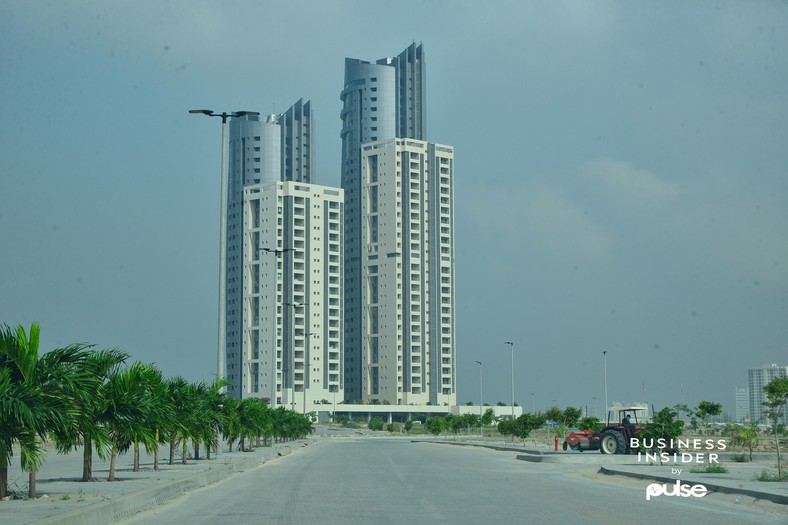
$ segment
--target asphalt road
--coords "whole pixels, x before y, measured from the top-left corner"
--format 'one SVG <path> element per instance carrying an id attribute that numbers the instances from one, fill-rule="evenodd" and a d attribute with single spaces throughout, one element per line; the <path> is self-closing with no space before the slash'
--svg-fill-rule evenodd
<path id="1" fill-rule="evenodd" d="M 717 525 L 752 523 L 785 525 L 788 521 L 784 506 L 753 509 L 735 505 L 729 496 L 711 495 L 704 498 L 660 497 L 645 501 L 645 488 L 648 482 L 595 475 L 594 470 L 573 465 L 537 464 L 515 460 L 514 455 L 481 448 L 447 446 L 396 439 L 338 439 L 326 440 L 217 484 L 198 490 L 156 509 L 126 520 L 121 523 L 227 524 L 232 523 L 292 524 L 467 524 L 506 523 L 660 525 L 670 524 Z"/>

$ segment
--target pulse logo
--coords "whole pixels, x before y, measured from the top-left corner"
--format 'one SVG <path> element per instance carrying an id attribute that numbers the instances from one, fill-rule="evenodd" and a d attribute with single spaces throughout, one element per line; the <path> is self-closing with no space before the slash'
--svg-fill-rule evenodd
<path id="1" fill-rule="evenodd" d="M 706 486 L 699 484 L 692 486 L 685 484 L 681 484 L 680 480 L 677 480 L 675 485 L 668 486 L 667 484 L 662 484 L 652 483 L 646 487 L 646 500 L 649 501 L 652 497 L 663 496 L 696 497 L 700 498 L 705 496 L 708 492 Z"/>

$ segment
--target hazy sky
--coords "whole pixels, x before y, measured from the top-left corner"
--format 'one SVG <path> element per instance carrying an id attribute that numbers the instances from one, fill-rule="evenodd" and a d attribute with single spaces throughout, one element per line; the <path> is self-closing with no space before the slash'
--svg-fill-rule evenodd
<path id="1" fill-rule="evenodd" d="M 734 385 L 746 385 L 746 369 L 788 359 L 788 2 L 744 2 L 372 1 L 137 1 L 133 2 L 5 0 L 0 7 L 0 246 L 0 323 L 41 323 L 43 349 L 79 341 L 126 350 L 137 360 L 156 363 L 167 374 L 207 380 L 215 373 L 220 133 L 220 120 L 188 115 L 189 108 L 282 112 L 300 97 L 312 100 L 317 120 L 317 183 L 340 185 L 340 94 L 345 56 L 371 60 L 398 54 L 413 41 L 424 42 L 427 62 L 427 127 L 429 139 L 456 148 L 456 225 L 458 402 L 479 401 L 479 359 L 484 363 L 484 402 L 511 400 L 509 339 L 515 342 L 516 399 L 529 410 L 549 405 L 604 406 L 602 350 L 607 350 L 609 399 L 669 405 L 719 400 L 732 413 Z"/>

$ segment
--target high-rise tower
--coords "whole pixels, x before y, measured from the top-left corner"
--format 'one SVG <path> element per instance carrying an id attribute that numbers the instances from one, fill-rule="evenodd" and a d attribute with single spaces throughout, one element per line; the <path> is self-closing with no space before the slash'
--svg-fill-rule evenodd
<path id="1" fill-rule="evenodd" d="M 439 181 L 434 146 L 421 141 L 426 141 L 426 65 L 423 46 L 414 43 L 397 56 L 371 62 L 346 58 L 344 88 L 342 92 L 342 186 L 345 191 L 345 266 L 344 270 L 345 310 L 345 399 L 399 403 L 450 403 L 454 398 L 453 249 L 446 255 L 452 276 L 440 287 L 440 267 L 431 269 L 429 260 L 440 261 L 440 237 L 429 237 L 442 230 L 437 216 L 434 231 L 429 232 L 430 200 L 440 194 L 437 185 L 430 194 L 430 176 Z M 389 319 L 385 329 L 371 294 L 403 284 L 416 285 L 422 293 L 418 324 L 409 324 Z M 378 154 L 400 161 L 412 154 L 420 157 L 418 190 L 411 194 L 409 159 L 406 167 L 378 164 Z M 397 191 L 388 188 L 386 205 L 392 209 L 389 214 L 370 211 L 370 191 L 379 191 L 396 180 L 406 186 Z M 397 243 L 390 237 L 392 252 L 384 254 L 370 251 L 385 245 L 371 239 L 382 231 L 404 235 L 400 242 L 407 245 L 407 252 L 392 247 Z M 396 268 L 386 264 L 374 264 L 375 257 L 387 257 L 405 267 L 418 266 L 419 270 L 411 274 L 407 268 L 370 276 L 369 269 Z M 407 195 L 409 205 L 418 206 L 419 233 L 411 228 L 410 212 L 401 207 L 400 192 Z M 447 315 L 438 315 L 440 298 L 429 302 L 428 290 L 448 289 L 447 296 L 452 304 L 441 308 Z M 445 361 L 440 355 L 442 348 L 428 349 L 438 338 L 441 327 L 451 331 L 443 339 L 448 345 Z M 443 219 L 444 238 L 454 238 L 450 212 Z M 370 183 L 372 165 L 389 183 Z M 411 297 L 396 306 L 409 311 L 399 314 L 411 316 Z M 422 331 L 415 339 L 397 340 L 404 337 L 407 333 Z M 453 175 L 453 149 L 441 146 L 451 151 L 444 162 L 450 162 Z M 407 357 L 407 364 L 395 363 Z M 431 314 L 433 333 L 429 336 Z M 396 293 L 386 298 L 396 301 Z M 448 201 L 445 208 L 451 208 L 451 196 Z M 410 141 L 392 139 L 417 139 Z"/>
<path id="2" fill-rule="evenodd" d="M 348 400 L 361 399 L 361 337 L 362 333 L 361 286 L 361 209 L 360 194 L 361 188 L 360 169 L 362 144 L 401 136 L 405 138 L 423 138 L 426 129 L 425 108 L 425 61 L 423 47 L 414 43 L 395 58 L 383 58 L 374 63 L 350 58 L 345 59 L 345 82 L 340 98 L 344 104 L 341 114 L 342 164 L 341 183 L 345 193 L 345 259 L 344 290 L 345 312 L 345 395 Z"/>
<path id="3" fill-rule="evenodd" d="M 239 398 L 254 397 L 268 400 L 271 405 L 304 410 L 312 403 L 338 395 L 342 398 L 342 268 L 343 190 L 314 184 L 313 115 L 310 102 L 300 100 L 283 114 L 260 118 L 249 114 L 230 121 L 228 197 L 227 201 L 226 314 L 226 377 L 232 382 L 227 393 Z"/>

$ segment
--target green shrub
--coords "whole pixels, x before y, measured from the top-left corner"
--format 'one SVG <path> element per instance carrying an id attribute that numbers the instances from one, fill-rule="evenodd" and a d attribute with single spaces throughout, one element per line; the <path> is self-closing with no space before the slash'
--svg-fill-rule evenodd
<path id="1" fill-rule="evenodd" d="M 726 473 L 728 472 L 727 468 L 720 464 L 711 464 L 701 467 L 690 468 L 690 472 L 695 473 L 707 473 L 711 474 Z"/>
<path id="2" fill-rule="evenodd" d="M 394 424 L 395 423 L 388 423 L 386 426 L 386 430 L 389 432 L 395 432 L 396 428 Z"/>
<path id="3" fill-rule="evenodd" d="M 384 426 L 384 422 L 382 418 L 377 416 L 371 418 L 368 424 L 368 429 L 375 431 L 379 431 L 383 430 Z"/>
<path id="4" fill-rule="evenodd" d="M 733 457 L 734 462 L 740 463 L 749 462 L 749 458 L 744 454 L 735 454 Z"/>
<path id="5" fill-rule="evenodd" d="M 783 474 L 782 480 L 780 479 L 777 472 L 769 469 L 763 469 L 761 473 L 754 476 L 753 480 L 758 481 L 772 482 L 781 481 L 788 481 L 788 474 Z"/>

